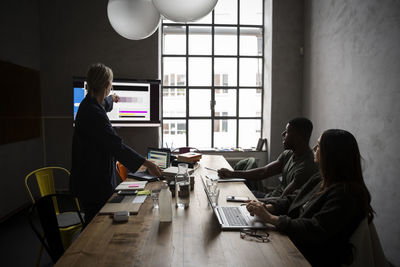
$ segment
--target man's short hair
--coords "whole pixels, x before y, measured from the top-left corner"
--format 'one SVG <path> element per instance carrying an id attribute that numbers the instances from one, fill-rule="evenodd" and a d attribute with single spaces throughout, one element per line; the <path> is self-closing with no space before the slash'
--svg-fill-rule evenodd
<path id="1" fill-rule="evenodd" d="M 308 119 L 304 117 L 299 117 L 293 119 L 288 122 L 291 127 L 304 138 L 304 140 L 308 143 L 312 134 L 313 126 L 312 122 Z"/>

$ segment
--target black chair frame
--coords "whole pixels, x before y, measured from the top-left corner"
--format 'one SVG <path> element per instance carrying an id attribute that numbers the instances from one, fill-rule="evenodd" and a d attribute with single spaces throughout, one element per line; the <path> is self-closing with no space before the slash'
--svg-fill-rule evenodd
<path id="1" fill-rule="evenodd" d="M 80 220 L 82 225 L 84 225 L 84 221 L 75 200 L 75 196 L 68 194 L 62 194 L 59 193 L 47 195 L 38 199 L 31 207 L 29 211 L 28 217 L 31 227 L 50 256 L 54 263 L 61 257 L 65 250 L 62 241 L 58 223 L 56 214 L 54 208 L 54 204 L 53 200 L 55 199 L 58 201 L 69 201 L 69 206 L 73 207 L 71 211 L 76 212 Z M 35 224 L 35 215 L 38 217 L 40 225 L 42 229 L 40 230 Z"/>

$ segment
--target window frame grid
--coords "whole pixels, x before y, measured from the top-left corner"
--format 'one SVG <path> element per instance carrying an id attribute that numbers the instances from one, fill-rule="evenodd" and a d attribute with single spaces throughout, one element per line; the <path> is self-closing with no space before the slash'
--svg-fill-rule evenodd
<path id="1" fill-rule="evenodd" d="M 164 120 L 174 120 L 185 121 L 186 125 L 186 146 L 189 146 L 189 120 L 211 120 L 211 148 L 214 148 L 214 120 L 236 120 L 236 142 L 235 146 L 239 148 L 239 120 L 261 120 L 260 127 L 260 137 L 263 137 L 263 128 L 264 122 L 263 118 L 264 110 L 264 75 L 265 29 L 265 21 L 264 14 L 265 4 L 262 0 L 262 25 L 258 25 L 240 24 L 240 2 L 245 0 L 237 0 L 237 24 L 215 24 L 215 13 L 213 9 L 212 14 L 212 19 L 211 24 L 203 23 L 167 23 L 161 22 L 161 76 L 163 81 L 164 75 L 164 58 L 171 58 L 176 57 L 185 58 L 186 71 L 186 85 L 164 86 L 163 82 L 161 84 L 161 90 L 172 88 L 183 88 L 186 92 L 186 117 L 168 117 L 163 115 L 163 93 L 161 103 L 161 124 L 163 128 Z M 237 68 L 236 86 L 215 86 L 214 81 L 214 62 L 215 58 L 235 58 L 237 61 Z M 211 55 L 189 55 L 189 27 L 211 27 Z M 211 58 L 211 86 L 189 86 L 189 58 Z M 164 36 L 164 26 L 180 26 L 185 28 L 186 50 L 184 54 L 164 54 L 163 48 Z M 237 51 L 236 55 L 215 55 L 215 27 L 227 27 L 231 28 L 236 27 L 237 47 Z M 243 117 L 239 117 L 239 97 L 240 91 L 248 89 L 261 89 L 261 116 Z M 189 116 L 189 95 L 191 89 L 204 89 L 211 90 L 211 100 L 213 104 L 210 103 L 211 109 L 211 116 Z M 252 58 L 261 59 L 261 86 L 240 86 L 240 58 Z M 240 55 L 240 32 L 241 28 L 250 28 L 261 29 L 262 41 L 262 50 L 261 55 Z M 215 116 L 215 89 L 236 89 L 236 116 Z M 161 137 L 162 145 L 164 142 L 164 134 L 161 130 L 162 135 Z"/>

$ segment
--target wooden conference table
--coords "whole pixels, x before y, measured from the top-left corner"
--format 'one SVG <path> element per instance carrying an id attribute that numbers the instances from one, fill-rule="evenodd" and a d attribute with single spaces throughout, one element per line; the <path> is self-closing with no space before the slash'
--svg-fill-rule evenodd
<path id="1" fill-rule="evenodd" d="M 223 156 L 211 156 L 203 155 L 199 168 L 194 172 L 195 178 L 195 189 L 191 192 L 190 207 L 186 209 L 173 209 L 173 221 L 169 223 L 160 223 L 158 209 L 153 209 L 150 196 L 146 199 L 137 215 L 131 215 L 128 223 L 115 224 L 109 215 L 97 215 L 58 261 L 55 266 L 59 267 L 64 266 L 97 266 L 224 266 L 311 266 L 293 244 L 288 237 L 269 229 L 271 242 L 262 243 L 241 239 L 238 231 L 220 231 L 218 221 L 209 205 L 200 179 L 210 171 L 203 167 L 215 168 L 231 168 Z M 226 204 L 226 196 L 231 195 L 246 196 L 255 199 L 244 183 L 219 183 L 220 193 L 219 202 L 220 206 Z M 160 187 L 160 183 L 149 183 L 146 188 L 150 189 Z M 240 205 L 240 203 L 230 203 L 228 205 Z"/>

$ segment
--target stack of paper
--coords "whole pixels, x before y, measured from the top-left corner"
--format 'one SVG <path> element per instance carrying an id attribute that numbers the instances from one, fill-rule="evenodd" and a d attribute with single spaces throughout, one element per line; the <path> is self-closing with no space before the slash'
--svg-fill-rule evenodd
<path id="1" fill-rule="evenodd" d="M 178 161 L 183 162 L 194 163 L 198 161 L 202 158 L 202 154 L 194 152 L 186 152 L 188 153 L 179 154 L 177 159 Z"/>
<path id="2" fill-rule="evenodd" d="M 173 166 L 163 170 L 162 173 L 163 177 L 169 180 L 173 179 L 176 175 L 178 172 L 178 167 L 175 167 Z M 189 175 L 191 175 L 194 171 L 194 169 L 190 168 L 187 169 Z"/>

